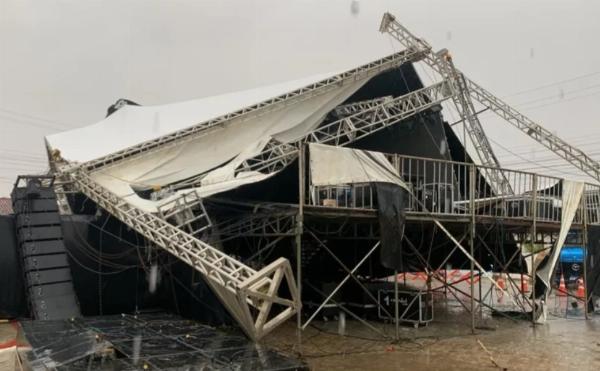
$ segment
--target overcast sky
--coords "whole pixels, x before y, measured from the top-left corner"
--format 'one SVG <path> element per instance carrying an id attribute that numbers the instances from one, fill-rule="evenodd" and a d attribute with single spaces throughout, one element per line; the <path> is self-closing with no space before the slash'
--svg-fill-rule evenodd
<path id="1" fill-rule="evenodd" d="M 387 9 L 415 33 L 429 40 L 435 49 L 449 48 L 458 66 L 474 80 L 510 102 L 554 132 L 600 159 L 600 50 L 597 39 L 600 34 L 600 2 L 593 0 L 326 0 L 265 0 L 261 1 L 195 0 L 104 0 L 0 0 L 0 196 L 8 195 L 17 174 L 43 172 L 46 166 L 43 137 L 48 134 L 93 123 L 104 118 L 107 106 L 119 98 L 127 98 L 144 105 L 163 104 L 245 89 L 353 66 L 401 50 L 399 45 L 377 31 L 381 16 Z M 516 130 L 488 114 L 481 119 L 503 165 L 575 178 L 576 172 Z M 453 121 L 448 111 L 444 117 Z"/>

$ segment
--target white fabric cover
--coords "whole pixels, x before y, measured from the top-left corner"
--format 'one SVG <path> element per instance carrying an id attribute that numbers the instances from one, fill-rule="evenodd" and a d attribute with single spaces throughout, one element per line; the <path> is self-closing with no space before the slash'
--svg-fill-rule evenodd
<path id="1" fill-rule="evenodd" d="M 311 184 L 315 186 L 326 186 L 359 183 L 380 182 L 393 183 L 407 189 L 406 184 L 402 181 L 398 172 L 388 160 L 383 153 L 340 147 L 331 146 L 319 144 L 309 144 L 310 158 Z"/>
<path id="2" fill-rule="evenodd" d="M 251 172 L 235 174 L 235 168 L 245 160 L 261 152 L 271 138 L 284 143 L 297 141 L 318 126 L 329 111 L 347 99 L 369 79 L 363 78 L 336 87 L 325 93 L 286 105 L 280 105 L 261 114 L 231 120 L 175 145 L 167 145 L 101 169 L 91 174 L 94 180 L 142 210 L 155 213 L 159 206 L 190 190 L 185 190 L 160 201 L 152 201 L 141 198 L 133 191 L 160 187 L 209 172 L 196 190 L 202 198 L 244 185 L 260 181 L 274 175 Z M 67 161 L 86 162 L 180 129 L 186 128 L 222 115 L 311 84 L 326 78 L 328 74 L 262 88 L 165 106 L 151 107 L 125 106 L 101 122 L 90 126 L 46 137 L 49 150 L 58 149 Z"/>
<path id="3" fill-rule="evenodd" d="M 81 163 L 96 159 L 127 148 L 189 127 L 297 89 L 321 80 L 330 76 L 335 73 L 326 73 L 295 80 L 257 88 L 182 102 L 153 106 L 135 106 L 127 105 L 121 108 L 108 117 L 94 124 L 76 129 L 50 135 L 45 138 L 49 149 L 59 149 L 62 157 L 69 162 L 77 162 Z"/>
<path id="4" fill-rule="evenodd" d="M 568 233 L 571 228 L 572 223 L 580 204 L 584 189 L 585 184 L 583 182 L 563 180 L 562 195 L 562 204 L 561 225 L 558 238 L 550 254 L 549 261 L 544 267 L 537 271 L 536 275 L 540 278 L 549 289 L 552 279 L 552 275 Z M 546 295 L 548 295 L 550 290 L 547 290 Z"/>

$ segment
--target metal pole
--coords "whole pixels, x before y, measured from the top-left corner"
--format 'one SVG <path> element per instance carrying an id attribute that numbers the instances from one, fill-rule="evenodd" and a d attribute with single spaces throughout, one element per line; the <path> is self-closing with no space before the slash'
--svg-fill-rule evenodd
<path id="1" fill-rule="evenodd" d="M 298 351 L 301 355 L 302 335 L 302 318 L 301 314 L 302 292 L 302 255 L 301 257 L 302 249 L 303 219 L 303 209 L 305 198 L 305 147 L 301 146 L 299 151 L 298 164 L 299 187 L 298 212 L 296 223 L 295 243 L 296 245 L 296 279 L 298 296 L 297 311 L 297 337 Z"/>
<path id="2" fill-rule="evenodd" d="M 395 321 L 395 338 L 397 342 L 400 338 L 399 321 L 399 305 L 398 301 L 399 297 L 398 292 L 398 271 L 394 269 L 394 299 Z"/>
<path id="3" fill-rule="evenodd" d="M 369 251 L 358 263 L 352 270 L 336 287 L 322 303 L 301 328 L 304 330 L 322 309 L 333 297 L 340 289 L 352 276 L 380 245 L 380 242 L 377 242 Z"/>
<path id="4" fill-rule="evenodd" d="M 345 313 L 346 313 L 364 325 L 372 330 L 376 333 L 380 335 L 385 339 L 390 339 L 390 337 L 383 332 L 367 322 L 367 321 L 359 316 L 348 309 L 342 304 L 332 299 L 329 300 L 336 305 Z M 317 288 L 308 281 L 307 280 L 306 285 L 321 295 L 325 297 L 327 295 Z M 305 327 L 309 324 L 310 320 L 303 326 Z"/>
<path id="5" fill-rule="evenodd" d="M 475 307 L 474 296 L 474 281 L 473 281 L 475 265 L 474 264 L 475 254 L 474 256 L 475 224 L 475 167 L 473 163 L 470 167 L 470 189 L 469 191 L 471 216 L 470 227 L 470 242 L 469 240 L 470 248 L 470 254 L 472 258 L 470 261 L 470 300 L 471 322 L 471 330 L 474 335 L 475 329 L 476 323 L 474 305 Z"/>
<path id="6" fill-rule="evenodd" d="M 343 268 L 346 273 L 350 273 L 351 271 L 333 252 L 326 244 L 322 242 L 310 228 L 305 229 L 311 237 L 312 236 L 315 240 L 335 261 Z M 392 314 L 384 307 L 380 306 L 378 300 L 360 280 L 352 273 L 352 277 L 354 280 L 364 291 L 379 308 L 383 310 L 386 315 L 391 318 Z"/>
<path id="7" fill-rule="evenodd" d="M 531 242 L 532 246 L 531 251 L 532 277 L 532 323 L 535 327 L 536 321 L 536 295 L 535 291 L 536 277 L 535 254 L 534 252 L 536 247 L 535 244 L 537 232 L 537 175 L 533 173 L 532 196 L 532 211 L 531 209 L 532 217 Z"/>
<path id="8" fill-rule="evenodd" d="M 398 288 L 398 271 L 394 269 L 394 296 L 395 326 L 395 341 L 399 341 L 400 337 L 399 320 L 399 304 L 398 299 L 399 301 Z M 399 159 L 398 155 L 394 155 L 394 162 L 395 168 L 398 172 L 398 173 L 402 175 L 400 171 Z M 404 277 L 404 282 L 406 279 L 406 273 L 403 268 Z M 403 267 L 403 263 L 402 266 Z"/>
<path id="9" fill-rule="evenodd" d="M 587 263 L 588 235 L 588 224 L 587 205 L 587 201 L 584 187 L 583 198 L 582 202 L 583 204 L 583 229 L 582 234 L 583 250 L 583 270 L 584 292 L 584 310 L 585 318 L 589 320 L 588 309 L 588 298 L 587 275 Z"/>
<path id="10" fill-rule="evenodd" d="M 479 310 L 479 319 L 480 323 L 483 323 L 483 307 L 481 304 L 483 299 L 482 298 L 482 282 L 481 280 L 482 272 L 483 271 L 479 270 L 478 279 L 478 288 L 479 306 L 478 304 Z M 482 253 L 482 249 L 480 247 L 479 256 L 480 261 L 483 261 Z"/>

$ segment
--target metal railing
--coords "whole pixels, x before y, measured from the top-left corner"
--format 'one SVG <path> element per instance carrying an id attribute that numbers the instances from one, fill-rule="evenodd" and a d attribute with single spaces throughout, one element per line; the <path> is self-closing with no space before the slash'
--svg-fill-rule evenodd
<path id="1" fill-rule="evenodd" d="M 416 213 L 431 213 L 437 215 L 470 216 L 473 212 L 476 217 L 487 217 L 532 220 L 534 216 L 538 222 L 560 222 L 562 213 L 562 178 L 515 170 L 501 169 L 510 185 L 512 193 L 502 194 L 495 193 L 484 176 L 489 171 L 488 167 L 453 161 L 390 154 L 386 155 L 410 190 L 405 205 L 406 211 Z M 311 187 L 309 204 L 314 205 L 344 208 L 377 209 L 377 198 L 373 188 L 368 182 L 359 184 L 343 184 L 332 186 Z M 577 224 L 584 223 L 584 210 L 586 210 L 587 224 L 600 224 L 600 185 L 586 183 L 583 198 L 573 222 Z"/>

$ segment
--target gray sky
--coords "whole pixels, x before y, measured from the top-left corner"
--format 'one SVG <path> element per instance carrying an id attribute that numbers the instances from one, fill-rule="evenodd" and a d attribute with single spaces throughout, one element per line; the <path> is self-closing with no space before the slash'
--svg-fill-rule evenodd
<path id="1" fill-rule="evenodd" d="M 107 106 L 122 97 L 147 105 L 175 102 L 259 86 L 353 66 L 398 51 L 400 46 L 377 31 L 382 12 L 388 10 L 415 33 L 429 40 L 435 49 L 446 47 L 451 51 L 458 66 L 473 79 L 561 136 L 600 159 L 600 51 L 596 40 L 600 32 L 600 2 L 592 0 L 358 0 L 358 11 L 352 11 L 352 0 L 255 1 L 113 0 L 98 1 L 64 0 L 0 0 L 0 196 L 8 195 L 17 174 L 42 172 L 46 168 L 43 137 L 48 134 L 93 123 L 104 117 Z M 575 171 L 516 130 L 490 115 L 483 114 L 481 119 L 503 165 L 574 178 Z M 453 121 L 449 111 L 444 117 Z"/>

